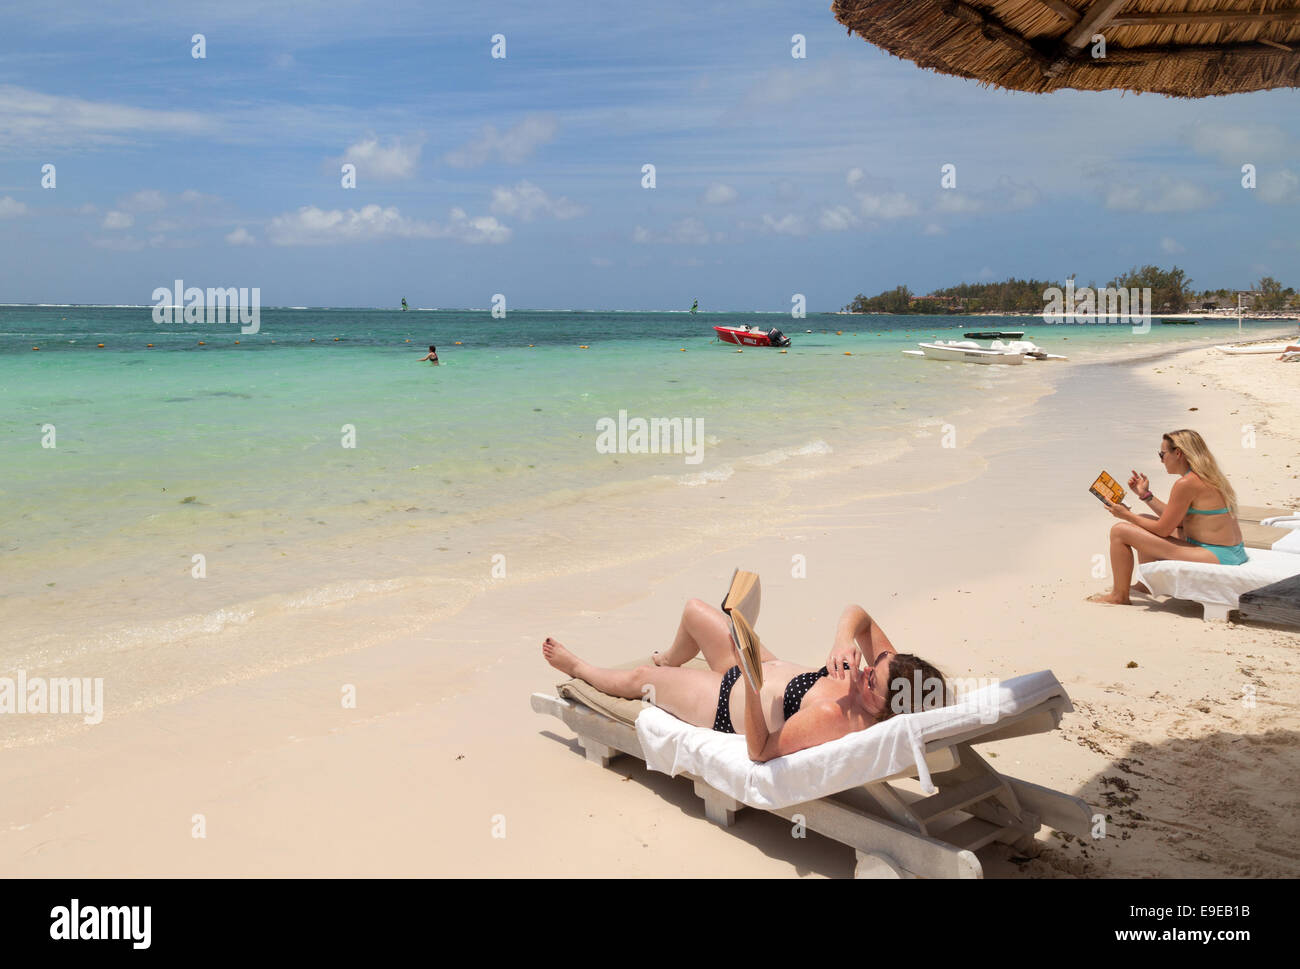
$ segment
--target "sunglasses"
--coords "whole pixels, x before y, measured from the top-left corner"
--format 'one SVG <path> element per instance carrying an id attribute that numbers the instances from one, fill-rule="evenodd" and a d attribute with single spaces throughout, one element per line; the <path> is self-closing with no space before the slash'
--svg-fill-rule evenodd
<path id="1" fill-rule="evenodd" d="M 874 693 L 877 683 L 877 679 L 875 665 L 871 665 L 867 671 L 867 683 L 870 690 Z"/>

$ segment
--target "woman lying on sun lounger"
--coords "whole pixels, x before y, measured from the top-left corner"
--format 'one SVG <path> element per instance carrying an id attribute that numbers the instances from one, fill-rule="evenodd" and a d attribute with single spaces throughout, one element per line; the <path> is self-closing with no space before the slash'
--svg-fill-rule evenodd
<path id="1" fill-rule="evenodd" d="M 757 694 L 735 664 L 728 617 L 720 610 L 694 598 L 686 604 L 674 642 L 665 652 L 653 654 L 653 664 L 627 671 L 600 668 L 583 661 L 551 637 L 541 646 L 546 661 L 566 674 L 584 680 L 602 692 L 630 699 L 647 699 L 685 722 L 727 733 L 745 734 L 751 759 L 761 762 L 834 740 L 887 719 L 899 712 L 911 712 L 944 704 L 949 694 L 946 682 L 936 667 L 912 655 L 898 654 L 877 623 L 859 606 L 848 606 L 842 614 L 826 668 L 815 670 L 779 659 L 762 647 L 763 686 Z M 710 669 L 680 668 L 701 652 Z M 738 679 L 744 689 L 732 690 Z"/>
<path id="2" fill-rule="evenodd" d="M 1114 583 L 1112 592 L 1090 596 L 1090 601 L 1129 605 L 1134 551 L 1140 562 L 1175 560 L 1239 566 L 1247 561 L 1242 535 L 1236 519 L 1236 495 L 1198 432 L 1185 429 L 1164 434 L 1158 456 L 1168 473 L 1179 475 L 1166 504 L 1152 495 L 1147 477 L 1135 471 L 1127 484 L 1155 514 L 1139 515 L 1123 505 L 1106 502 L 1111 514 L 1123 520 L 1110 529 L 1110 556 Z M 1147 592 L 1146 587 L 1137 584 L 1132 591 Z"/>

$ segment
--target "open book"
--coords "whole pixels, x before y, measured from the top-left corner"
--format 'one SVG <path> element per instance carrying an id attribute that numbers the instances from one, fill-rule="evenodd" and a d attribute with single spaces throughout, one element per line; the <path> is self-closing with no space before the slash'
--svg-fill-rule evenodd
<path id="1" fill-rule="evenodd" d="M 754 629 L 760 608 L 761 589 L 758 574 L 737 569 L 734 573 L 730 587 L 722 603 L 722 611 L 729 616 L 732 640 L 738 655 L 738 663 L 749 684 L 757 691 L 761 689 L 763 679 L 760 641 Z"/>
<path id="2" fill-rule="evenodd" d="M 1114 504 L 1120 504 L 1126 492 L 1107 472 L 1103 471 L 1089 488 L 1090 492 L 1104 503 L 1108 501 Z"/>

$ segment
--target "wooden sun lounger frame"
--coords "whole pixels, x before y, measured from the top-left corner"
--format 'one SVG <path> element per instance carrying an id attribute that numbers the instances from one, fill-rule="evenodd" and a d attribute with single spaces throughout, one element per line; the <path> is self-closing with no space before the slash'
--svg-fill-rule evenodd
<path id="1" fill-rule="evenodd" d="M 767 810 L 789 821 L 800 814 L 804 827 L 856 849 L 856 878 L 879 877 L 982 878 L 984 871 L 974 851 L 994 841 L 1008 843 L 1020 851 L 1032 851 L 1038 829 L 1044 825 L 1090 839 L 1096 812 L 1079 798 L 1001 774 L 975 752 L 972 745 L 1056 729 L 1069 701 L 1059 695 L 1019 714 L 926 744 L 926 761 L 938 793 L 926 797 L 895 789 L 889 782 L 917 776 L 914 768 L 849 790 L 785 808 Z M 588 760 L 605 766 L 622 753 L 646 760 L 634 727 L 573 701 L 543 693 L 531 695 L 532 710 L 560 719 L 575 732 Z M 706 818 L 719 826 L 730 827 L 744 804 L 713 788 L 696 775 L 684 774 L 693 780 L 695 793 L 703 800 Z"/>

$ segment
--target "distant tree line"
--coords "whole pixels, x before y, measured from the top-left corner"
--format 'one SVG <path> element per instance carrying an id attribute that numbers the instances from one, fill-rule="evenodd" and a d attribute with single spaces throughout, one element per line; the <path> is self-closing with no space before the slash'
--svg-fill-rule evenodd
<path id="1" fill-rule="evenodd" d="M 1025 280 L 1012 278 L 1001 282 L 965 283 L 920 295 L 901 285 L 872 297 L 860 294 L 843 309 L 852 313 L 933 314 L 964 314 L 984 312 L 1038 313 L 1043 311 L 1046 291 L 1054 287 L 1065 290 L 1065 283 L 1060 281 Z M 1161 313 L 1178 313 L 1194 310 L 1236 307 L 1238 293 L 1243 294 L 1243 308 L 1268 311 L 1286 310 L 1300 305 L 1294 287 L 1285 287 L 1273 277 L 1266 276 L 1247 290 L 1225 289 L 1194 291 L 1185 271 L 1176 266 L 1168 270 L 1149 265 L 1133 268 L 1105 283 L 1106 288 L 1151 290 L 1151 311 Z M 1096 291 L 1098 284 L 1090 281 L 1087 286 Z M 1076 291 L 1084 285 L 1074 280 Z"/>

